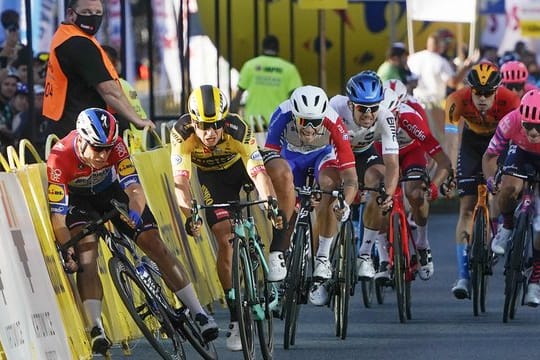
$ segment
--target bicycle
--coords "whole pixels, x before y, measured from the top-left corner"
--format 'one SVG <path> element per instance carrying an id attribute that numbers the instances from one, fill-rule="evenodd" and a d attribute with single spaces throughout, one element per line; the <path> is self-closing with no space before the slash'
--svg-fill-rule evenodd
<path id="1" fill-rule="evenodd" d="M 470 271 L 473 306 L 473 312 L 474 316 L 478 316 L 480 312 L 485 314 L 486 308 L 486 300 L 489 277 L 493 274 L 494 258 L 490 245 L 490 237 L 494 230 L 489 215 L 487 183 L 482 174 L 477 174 L 476 176 L 466 177 L 460 177 L 459 180 L 474 181 L 477 183 L 477 202 L 474 208 L 472 217 L 473 221 L 470 240 L 468 247 L 469 259 L 468 266 Z"/>
<path id="2" fill-rule="evenodd" d="M 528 269 L 531 265 L 530 259 L 532 252 L 532 248 L 534 232 L 532 225 L 533 220 L 536 214 L 536 207 L 535 202 L 538 195 L 538 185 L 540 182 L 540 173 L 528 174 L 525 175 L 510 171 L 503 171 L 502 174 L 512 176 L 524 180 L 524 185 L 521 200 L 516 209 L 514 215 L 517 219 L 515 228 L 508 246 L 508 255 L 506 258 L 504 274 L 505 280 L 505 299 L 503 311 L 503 322 L 507 323 L 509 319 L 514 319 L 517 310 L 518 296 L 521 291 L 521 305 L 523 305 L 526 287 Z"/>
<path id="3" fill-rule="evenodd" d="M 60 252 L 66 250 L 88 235 L 95 234 L 103 239 L 111 252 L 112 256 L 108 263 L 109 272 L 119 295 L 135 323 L 152 346 L 163 359 L 186 359 L 184 344 L 187 340 L 204 359 L 211 360 L 217 359 L 217 353 L 212 342 L 206 343 L 203 338 L 199 328 L 186 307 L 175 308 L 164 293 L 162 287 L 162 275 L 156 264 L 151 261 L 145 261 L 146 256 L 140 257 L 136 252 L 133 240 L 124 234 L 116 233 L 112 227 L 105 226 L 108 221 L 119 216 L 123 218 L 130 219 L 126 206 L 113 199 L 110 204 L 114 207 L 99 218 L 89 222 L 82 230 L 63 245 L 58 247 Z"/>
<path id="4" fill-rule="evenodd" d="M 230 201 L 222 204 L 202 205 L 197 204 L 196 200 L 192 200 L 192 215 L 194 223 L 199 222 L 198 211 L 203 209 L 228 208 L 232 215 L 232 227 L 234 236 L 231 242 L 233 248 L 232 275 L 233 287 L 230 294 L 224 294 L 234 301 L 238 314 L 240 334 L 244 359 L 255 359 L 255 344 L 253 336 L 256 329 L 258 335 L 261 352 L 264 359 L 272 359 L 274 343 L 273 336 L 273 311 L 278 305 L 278 290 L 275 283 L 267 281 L 268 267 L 263 250 L 264 246 L 257 230 L 253 217 L 250 212 L 250 207 L 270 201 L 270 199 L 249 201 L 249 193 L 254 190 L 253 184 L 245 184 L 244 189 L 247 195 L 247 201 Z M 245 208 L 247 212 L 247 217 L 242 216 Z"/>
<path id="5" fill-rule="evenodd" d="M 419 257 L 414 240 L 413 234 L 408 221 L 404 205 L 402 183 L 412 181 L 423 181 L 425 189 L 429 188 L 430 180 L 428 174 L 419 174 L 417 175 L 407 175 L 400 178 L 396 189 L 393 196 L 393 204 L 389 214 L 388 242 L 389 258 L 389 268 L 391 276 L 391 281 L 383 283 L 379 281 L 376 282 L 376 287 L 393 286 L 396 292 L 399 321 L 403 323 L 412 318 L 411 309 L 411 283 L 415 278 L 419 265 Z M 377 188 L 363 188 L 367 190 L 378 192 L 380 196 L 385 194 L 384 185 L 382 184 Z"/>
<path id="6" fill-rule="evenodd" d="M 354 229 L 351 214 L 346 221 L 342 222 L 339 231 L 333 244 L 330 256 L 334 271 L 329 286 L 330 289 L 329 294 L 334 314 L 336 335 L 344 340 L 347 335 L 349 304 L 350 298 L 354 293 L 357 280 L 356 271 L 356 249 Z M 338 198 L 339 207 L 344 208 L 344 194 L 342 189 L 331 192 L 323 192 Z"/>

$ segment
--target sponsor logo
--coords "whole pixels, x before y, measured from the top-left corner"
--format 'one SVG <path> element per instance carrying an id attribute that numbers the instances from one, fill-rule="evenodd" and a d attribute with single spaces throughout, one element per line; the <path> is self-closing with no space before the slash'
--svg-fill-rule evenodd
<path id="1" fill-rule="evenodd" d="M 49 168 L 49 176 L 51 181 L 55 182 L 59 182 L 61 177 L 62 173 L 61 169 L 55 168 Z"/>
<path id="2" fill-rule="evenodd" d="M 118 142 L 115 146 L 115 151 L 118 155 L 120 158 L 125 157 L 128 153 L 127 149 L 124 144 L 123 142 Z"/>
<path id="3" fill-rule="evenodd" d="M 174 166 L 178 165 L 182 163 L 182 157 L 179 155 L 173 155 L 171 158 L 172 165 Z"/>
<path id="4" fill-rule="evenodd" d="M 135 173 L 135 168 L 129 158 L 127 158 L 123 160 L 118 164 L 118 171 L 120 175 L 120 176 L 124 177 L 132 174 Z"/>
<path id="5" fill-rule="evenodd" d="M 426 137 L 426 133 L 415 124 L 411 124 L 408 120 L 404 119 L 402 123 L 403 127 L 411 134 L 416 138 L 422 141 L 425 141 Z"/>
<path id="6" fill-rule="evenodd" d="M 65 199 L 66 196 L 65 191 L 65 185 L 61 184 L 49 184 L 48 189 L 48 198 L 50 202 L 55 203 L 63 203 Z"/>
<path id="7" fill-rule="evenodd" d="M 259 151 L 256 151 L 252 153 L 250 157 L 253 160 L 259 161 L 262 160 L 262 157 Z"/>

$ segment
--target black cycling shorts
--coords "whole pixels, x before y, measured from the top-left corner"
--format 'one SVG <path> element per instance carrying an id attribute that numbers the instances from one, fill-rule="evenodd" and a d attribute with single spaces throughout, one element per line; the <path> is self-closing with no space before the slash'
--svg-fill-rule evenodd
<path id="1" fill-rule="evenodd" d="M 215 170 L 205 171 L 198 168 L 197 172 L 201 190 L 205 205 L 209 205 L 240 200 L 240 191 L 244 184 L 251 182 L 241 158 L 228 168 L 223 170 Z M 210 227 L 217 223 L 231 218 L 229 211 L 224 208 L 216 209 L 205 209 L 206 220 Z"/>
<path id="2" fill-rule="evenodd" d="M 457 177 L 462 179 L 458 179 L 457 187 L 459 196 L 472 195 L 477 195 L 477 182 L 465 178 L 476 176 L 482 172 L 482 157 L 488 146 L 492 136 L 490 135 L 484 136 L 476 133 L 465 127 L 463 130 L 457 165 Z"/>
<path id="3" fill-rule="evenodd" d="M 66 224 L 70 230 L 77 226 L 83 225 L 92 220 L 97 219 L 105 213 L 109 211 L 113 208 L 110 202 L 113 198 L 122 203 L 127 204 L 129 200 L 127 195 L 122 189 L 119 183 L 115 182 L 107 190 L 91 195 L 81 195 L 74 193 L 70 193 L 69 198 L 69 209 L 66 218 Z M 141 216 L 143 222 L 143 226 L 140 231 L 145 231 L 151 229 L 157 229 L 157 223 L 147 204 Z M 135 240 L 137 234 L 131 227 L 118 217 L 111 220 L 118 231 Z"/>

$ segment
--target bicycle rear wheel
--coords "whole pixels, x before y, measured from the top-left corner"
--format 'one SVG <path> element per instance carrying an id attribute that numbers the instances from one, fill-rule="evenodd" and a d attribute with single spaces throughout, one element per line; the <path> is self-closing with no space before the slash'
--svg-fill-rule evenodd
<path id="1" fill-rule="evenodd" d="M 293 240 L 293 248 L 289 258 L 287 276 L 285 280 L 285 291 L 283 301 L 283 316 L 285 320 L 284 337 L 284 349 L 289 349 L 290 346 L 295 344 L 295 336 L 296 332 L 298 315 L 300 310 L 300 304 L 305 300 L 301 298 L 305 290 L 306 282 L 306 262 L 304 258 L 306 242 L 306 229 L 300 226 L 296 231 Z"/>
<path id="2" fill-rule="evenodd" d="M 125 264 L 118 258 L 112 257 L 109 261 L 108 265 L 112 280 L 123 302 L 134 321 L 153 348 L 158 352 L 163 359 L 185 359 L 185 355 L 183 347 L 183 340 L 172 324 L 166 311 L 155 297 L 149 294 L 139 278 L 130 267 Z"/>
<path id="3" fill-rule="evenodd" d="M 392 217 L 392 235 L 393 239 L 391 243 L 393 247 L 393 259 L 394 285 L 396 293 L 398 310 L 399 319 L 402 324 L 407 321 L 407 297 L 405 265 L 405 260 L 403 252 L 403 236 L 401 232 L 401 220 L 400 215 L 396 213 Z"/>
<path id="4" fill-rule="evenodd" d="M 478 316 L 480 312 L 485 312 L 485 300 L 487 275 L 485 274 L 486 260 L 487 260 L 486 255 L 488 220 L 487 215 L 484 209 L 480 207 L 477 210 L 474 216 L 473 230 L 471 236 L 472 241 L 470 259 L 470 267 L 472 291 L 473 312 L 474 316 Z"/>
<path id="5" fill-rule="evenodd" d="M 233 240 L 232 278 L 234 293 L 234 301 L 239 323 L 239 329 L 242 346 L 242 351 L 244 355 L 244 359 L 254 359 L 255 355 L 254 336 L 255 326 L 251 308 L 253 301 L 253 293 L 254 285 L 251 271 L 251 267 L 248 259 L 249 255 L 244 240 L 236 236 Z"/>
<path id="6" fill-rule="evenodd" d="M 264 269 L 263 265 L 260 263 L 253 271 L 253 278 L 255 279 L 256 289 L 256 295 L 262 311 L 261 310 L 260 318 L 255 319 L 260 347 L 262 356 L 264 360 L 271 360 L 273 357 L 274 342 L 273 333 L 273 314 L 270 305 L 278 295 L 276 290 L 272 283 L 268 282 L 267 273 Z M 259 259 L 260 262 L 265 261 L 264 259 Z"/>
<path id="7" fill-rule="evenodd" d="M 518 298 L 522 290 L 525 279 L 524 274 L 526 247 L 530 243 L 529 238 L 532 235 L 526 214 L 521 214 L 518 218 L 517 225 L 511 240 L 511 246 L 507 266 L 505 269 L 505 299 L 503 311 L 503 322 L 508 322 L 508 319 L 514 319 L 518 303 Z"/>

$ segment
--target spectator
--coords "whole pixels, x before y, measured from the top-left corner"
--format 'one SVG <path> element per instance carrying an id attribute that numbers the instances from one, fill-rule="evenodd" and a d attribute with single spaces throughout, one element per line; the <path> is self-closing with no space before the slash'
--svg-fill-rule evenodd
<path id="1" fill-rule="evenodd" d="M 378 69 L 377 73 L 382 81 L 394 79 L 398 79 L 405 83 L 406 83 L 407 69 L 408 71 L 407 63 L 407 59 L 409 54 L 404 44 L 400 42 L 395 42 L 388 51 L 386 61 L 381 64 Z"/>
<path id="2" fill-rule="evenodd" d="M 257 131 L 264 131 L 260 127 L 267 128 L 271 115 L 278 105 L 289 97 L 293 90 L 302 85 L 302 81 L 299 73 L 295 65 L 279 57 L 279 42 L 276 36 L 268 35 L 264 39 L 262 45 L 262 55 L 247 61 L 242 67 L 238 84 L 238 90 L 231 104 L 231 112 L 238 112 L 242 96 L 247 90 L 247 96 L 243 116 L 251 125 L 255 119 L 259 128 Z"/>
<path id="3" fill-rule="evenodd" d="M 14 110 L 11 104 L 11 102 L 17 90 L 17 85 L 19 81 L 18 77 L 14 75 L 7 75 L 0 83 L 0 151 L 4 152 L 6 147 L 12 144 L 12 136 L 11 131 L 14 114 Z"/>
<path id="4" fill-rule="evenodd" d="M 75 126 L 75 120 L 81 111 L 89 107 L 108 108 L 141 128 L 145 126 L 155 127 L 151 120 L 142 120 L 130 105 L 121 88 L 118 81 L 118 74 L 94 36 L 100 27 L 103 15 L 103 2 L 99 0 L 70 0 L 67 7 L 65 21 L 60 25 L 55 33 L 51 42 L 49 63 L 46 78 L 45 95 L 43 109 L 43 114 L 53 121 L 51 131 L 61 138 L 66 136 Z"/>
<path id="5" fill-rule="evenodd" d="M 464 62 L 464 66 L 456 72 L 448 60 L 442 56 L 442 52 L 448 47 L 444 38 L 439 38 L 438 33 L 432 33 L 427 40 L 426 49 L 410 55 L 408 59 L 408 65 L 411 71 L 419 76 L 418 85 L 414 91 L 414 96 L 422 103 L 428 114 L 429 125 L 432 132 L 439 142 L 443 143 L 444 129 L 444 102 L 446 95 L 446 86 L 456 89 L 472 66 L 479 59 L 479 52 L 475 52 L 474 58 L 467 58 Z"/>
<path id="6" fill-rule="evenodd" d="M 134 110 L 143 120 L 148 119 L 148 117 L 133 86 L 126 80 L 120 77 L 118 78 L 123 91 Z M 121 135 L 124 130 L 130 128 L 131 132 L 133 136 L 132 141 L 129 145 L 131 150 L 141 150 L 142 138 L 142 131 L 138 129 L 132 124 L 131 124 L 122 116 L 116 116 L 119 123 L 120 130 Z M 122 65 L 119 58 L 117 50 L 111 46 L 102 45 L 102 47 L 105 51 L 109 59 L 115 67 L 118 73 L 120 73 Z"/>
<path id="7" fill-rule="evenodd" d="M 49 52 L 40 52 L 35 56 L 33 65 L 34 77 L 34 85 L 40 85 L 45 86 L 45 77 L 47 69 L 47 66 L 49 58 Z"/>
<path id="8" fill-rule="evenodd" d="M 19 22 L 20 18 L 19 14 L 16 10 L 7 9 L 2 12 L 0 16 L 0 21 L 5 32 L 4 41 L 1 46 L 0 53 L 0 79 L 3 79 L 6 75 L 12 71 L 11 67 L 14 61 L 22 56 L 22 50 L 27 49 L 20 41 L 20 29 Z"/>

